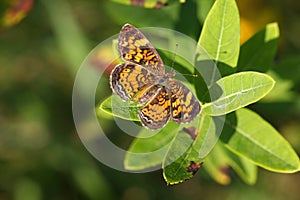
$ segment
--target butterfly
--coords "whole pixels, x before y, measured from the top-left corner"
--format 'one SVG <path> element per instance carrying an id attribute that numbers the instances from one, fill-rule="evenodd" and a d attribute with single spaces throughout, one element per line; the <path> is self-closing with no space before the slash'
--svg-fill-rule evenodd
<path id="1" fill-rule="evenodd" d="M 143 126 L 152 130 L 162 129 L 170 119 L 177 123 L 189 123 L 200 113 L 201 107 L 198 100 L 194 95 L 187 87 L 177 80 L 172 79 L 175 75 L 175 71 L 168 73 L 165 72 L 165 68 L 161 58 L 155 49 L 143 34 L 143 33 L 133 26 L 129 24 L 125 24 L 121 29 L 118 40 L 118 49 L 120 56 L 125 62 L 115 66 L 110 75 L 110 84 L 112 91 L 120 97 L 124 101 L 134 102 L 143 107 L 137 113 Z"/>

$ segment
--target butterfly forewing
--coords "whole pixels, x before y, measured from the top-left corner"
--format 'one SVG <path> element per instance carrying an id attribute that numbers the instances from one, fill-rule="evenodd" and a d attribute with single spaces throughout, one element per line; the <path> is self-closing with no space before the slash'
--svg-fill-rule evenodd
<path id="1" fill-rule="evenodd" d="M 126 101 L 130 100 L 134 101 L 134 102 L 138 100 L 138 97 L 142 96 L 141 94 L 152 87 L 153 86 L 152 82 L 153 82 L 154 75 L 150 72 L 142 67 L 138 65 L 130 63 L 121 63 L 115 67 L 111 73 L 110 80 L 110 84 L 113 91 L 115 93 L 123 100 Z"/>
<path id="2" fill-rule="evenodd" d="M 148 68 L 151 71 L 156 74 L 164 74 L 165 72 L 163 63 L 159 55 L 155 49 L 141 32 L 130 24 L 125 24 L 122 29 L 119 36 L 119 45 L 118 47 L 120 55 L 123 60 L 135 63 L 143 66 Z"/>
<path id="3" fill-rule="evenodd" d="M 127 24 L 122 27 L 119 37 L 119 52 L 121 57 L 125 62 L 116 66 L 111 73 L 110 80 L 111 87 L 114 93 L 118 95 L 122 100 L 135 102 L 144 107 L 138 111 L 138 116 L 145 127 L 154 130 L 164 127 L 170 118 L 177 123 L 189 123 L 200 113 L 201 107 L 197 99 L 189 89 L 180 82 L 172 79 L 174 73 L 166 74 L 163 63 L 159 55 L 150 43 L 140 31 L 131 25 Z"/>
<path id="4" fill-rule="evenodd" d="M 192 121 L 200 112 L 201 107 L 198 101 L 192 92 L 184 85 L 180 82 L 175 80 L 170 80 L 169 83 L 170 87 L 171 99 L 171 114 L 172 120 L 178 123 L 187 123 Z"/>

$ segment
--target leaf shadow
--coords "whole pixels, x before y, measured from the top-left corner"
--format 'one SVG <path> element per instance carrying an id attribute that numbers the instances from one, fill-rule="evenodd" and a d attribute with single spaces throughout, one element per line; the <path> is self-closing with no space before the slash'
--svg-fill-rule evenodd
<path id="1" fill-rule="evenodd" d="M 221 62 L 217 63 L 217 64 L 211 60 L 207 59 L 203 60 L 196 60 L 195 63 L 195 74 L 202 78 L 200 78 L 195 80 L 196 95 L 197 95 L 199 100 L 204 103 L 205 103 L 217 100 L 223 93 L 223 92 L 220 86 L 215 83 L 222 78 L 222 77 L 233 74 L 235 72 L 235 68 L 233 68 L 226 64 Z"/>

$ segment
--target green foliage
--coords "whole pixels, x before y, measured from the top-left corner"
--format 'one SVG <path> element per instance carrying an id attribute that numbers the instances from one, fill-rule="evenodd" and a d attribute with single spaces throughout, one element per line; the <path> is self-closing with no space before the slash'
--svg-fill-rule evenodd
<path id="1" fill-rule="evenodd" d="M 81 80 L 83 84 L 80 92 L 76 93 L 80 99 L 81 108 L 85 107 L 85 100 L 90 98 L 86 94 L 93 82 L 91 77 L 99 77 L 98 70 L 102 71 L 111 57 L 111 42 L 99 51 L 95 57 L 87 56 L 91 49 L 109 37 L 119 32 L 121 26 L 128 22 L 138 27 L 166 27 L 183 33 L 198 41 L 206 17 L 215 0 L 188 0 L 184 3 L 174 0 L 160 8 L 149 8 L 120 4 L 104 0 L 49 1 L 17 0 L 2 0 L 0 4 L 1 21 L 0 48 L 0 163 L 0 199 L 158 199 L 229 199 L 299 199 L 299 173 L 289 175 L 273 173 L 263 169 L 241 153 L 230 150 L 226 143 L 219 138 L 218 124 L 222 124 L 223 116 L 210 116 L 206 114 L 202 124 L 202 130 L 195 142 L 187 135 L 188 124 L 168 123 L 165 128 L 156 132 L 142 129 L 136 139 L 121 133 L 111 120 L 114 116 L 97 108 L 100 124 L 109 140 L 124 150 L 131 150 L 137 154 L 127 154 L 124 165 L 129 170 L 148 170 L 153 172 L 145 173 L 124 173 L 108 167 L 91 155 L 91 151 L 82 144 L 83 139 L 76 134 L 71 107 L 71 97 L 75 76 L 83 60 L 87 55 L 84 69 L 92 69 Z M 300 155 L 300 122 L 300 43 L 297 39 L 299 32 L 299 5 L 293 1 L 237 1 L 239 5 L 241 17 L 241 37 L 252 34 L 259 27 L 271 31 L 269 41 L 265 42 L 264 30 L 256 41 L 246 42 L 241 47 L 238 63 L 235 72 L 250 70 L 269 74 L 276 83 L 273 89 L 258 102 L 247 107 L 261 115 L 280 132 Z M 203 98 L 209 88 L 195 77 L 187 76 L 184 84 L 195 90 L 198 98 L 203 105 L 211 102 L 217 98 Z M 103 75 L 98 83 L 96 95 L 91 98 L 97 102 L 101 102 L 111 94 L 107 73 Z M 94 133 L 95 127 L 91 126 L 91 118 L 82 117 L 83 122 L 80 127 L 89 141 L 93 142 L 95 148 L 101 147 Z M 174 68 L 184 74 L 196 73 L 194 62 L 182 62 L 179 48 L 175 59 Z M 179 153 L 187 149 L 187 158 L 180 157 L 172 164 L 166 165 L 161 176 L 160 171 L 151 171 L 160 167 L 165 159 L 173 160 L 179 156 L 173 146 L 182 142 L 188 145 L 184 148 L 180 147 Z M 167 187 L 163 180 L 164 177 L 170 182 L 178 182 L 192 176 L 191 170 L 200 166 L 198 161 L 203 164 L 193 179 L 179 186 Z M 158 51 L 166 65 L 170 66 L 174 59 L 173 53 Z M 274 31 L 279 26 L 284 35 L 280 40 L 280 48 L 274 60 L 274 50 L 277 46 L 278 37 Z M 176 43 L 183 47 L 179 40 L 170 36 L 170 46 L 173 51 Z M 180 48 L 187 54 L 194 58 L 194 48 Z M 281 24 L 273 23 L 264 27 L 263 23 L 279 20 Z M 111 151 L 104 151 L 105 154 L 119 160 Z M 143 152 L 156 152 L 142 159 Z M 212 181 L 227 185 L 232 180 L 230 187 L 222 187 Z M 256 184 L 251 187 L 240 182 L 239 177 L 248 184 Z M 180 177 L 173 174 L 175 170 L 181 173 Z M 194 167 L 190 167 L 192 157 L 195 162 Z M 176 163 L 183 163 L 182 168 L 176 167 Z M 273 7 L 279 8 L 276 13 L 272 12 Z M 135 115 L 128 118 L 138 120 Z M 246 50 L 247 43 L 252 47 Z M 122 106 L 129 105 L 121 101 Z M 92 104 L 90 114 L 94 112 Z M 197 154 L 188 152 L 199 152 L 198 159 Z M 231 111 L 230 116 L 237 114 Z M 197 147 L 190 151 L 192 146 Z M 231 128 L 224 124 L 232 132 Z"/>
<path id="2" fill-rule="evenodd" d="M 227 76 L 218 80 L 216 86 L 212 89 L 211 93 L 221 93 L 215 101 L 208 103 L 203 106 L 203 111 L 210 115 L 216 116 L 220 115 L 224 115 L 255 102 L 259 100 L 269 93 L 273 87 L 275 83 L 273 79 L 269 76 L 265 74 L 256 72 L 242 72 Z"/>
<path id="3" fill-rule="evenodd" d="M 271 171 L 286 173 L 290 173 L 298 171 L 300 168 L 298 155 L 294 151 L 288 142 L 267 122 L 254 112 L 244 108 L 243 108 L 227 116 L 225 123 L 226 125 L 220 138 L 232 152 L 245 157 L 257 165 L 262 167 Z"/>
<path id="4" fill-rule="evenodd" d="M 228 167 L 232 167 L 245 183 L 254 184 L 257 177 L 257 166 L 274 172 L 289 173 L 299 171 L 299 158 L 290 145 L 274 127 L 254 112 L 244 107 L 259 101 L 271 91 L 275 83 L 272 77 L 262 72 L 266 72 L 273 61 L 279 40 L 279 29 L 276 23 L 269 24 L 245 43 L 240 47 L 240 29 L 238 9 L 235 0 L 217 0 L 207 15 L 198 42 L 209 54 L 224 77 L 211 84 L 208 89 L 212 95 L 210 101 L 203 103 L 201 114 L 190 124 L 176 124 L 170 121 L 167 126 L 160 130 L 156 134 L 143 128 L 136 139 L 132 142 L 125 160 L 125 167 L 130 170 L 140 170 L 162 164 L 164 178 L 168 184 L 176 184 L 193 177 L 195 173 L 202 164 L 209 175 L 221 184 L 227 184 L 230 180 L 229 174 L 225 173 Z M 139 108 L 117 99 L 113 105 L 111 96 L 100 105 L 98 115 L 104 112 L 124 119 L 138 121 L 136 113 Z M 194 87 L 197 92 L 198 99 L 202 99 L 198 90 L 204 90 L 196 80 L 194 83 L 188 82 L 190 88 Z M 195 53 L 196 57 L 195 64 L 205 61 L 199 49 Z M 190 67 L 182 62 L 180 66 L 190 72 Z M 164 54 L 163 59 L 172 59 L 172 55 Z M 212 72 L 212 81 L 216 76 L 216 72 Z M 220 142 L 218 141 L 221 132 Z M 151 137 L 143 138 L 150 135 Z"/>
<path id="5" fill-rule="evenodd" d="M 220 0 L 216 1 L 206 18 L 203 27 L 199 40 L 199 45 L 202 46 L 216 63 L 216 65 L 220 68 L 219 64 L 224 64 L 230 67 L 235 68 L 237 64 L 239 53 L 240 34 L 240 30 L 239 15 L 237 6 L 235 0 Z"/>

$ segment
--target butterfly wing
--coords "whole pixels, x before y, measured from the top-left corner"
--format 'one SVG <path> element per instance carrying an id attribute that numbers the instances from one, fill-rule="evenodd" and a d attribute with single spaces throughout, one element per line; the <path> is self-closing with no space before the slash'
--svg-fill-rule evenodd
<path id="1" fill-rule="evenodd" d="M 147 70 L 141 66 L 133 63 L 121 63 L 116 66 L 111 73 L 110 78 L 110 84 L 113 91 L 116 94 L 124 101 L 126 101 L 130 100 L 134 102 L 135 102 L 147 94 L 149 95 L 148 89 L 149 91 L 153 86 L 152 81 L 153 83 L 154 75 L 148 70 Z"/>
<path id="2" fill-rule="evenodd" d="M 169 81 L 171 96 L 171 112 L 172 120 L 176 122 L 177 123 L 188 123 L 190 122 L 200 113 L 201 107 L 197 99 L 191 91 L 184 85 L 180 82 L 175 80 L 171 80 Z"/>
<path id="3" fill-rule="evenodd" d="M 156 74 L 165 74 L 164 66 L 162 60 L 159 55 L 155 49 L 146 38 L 138 29 L 133 26 L 129 24 L 125 24 L 122 28 L 119 37 L 118 47 L 120 56 L 123 60 L 138 64 L 143 66 L 147 68 L 151 71 Z"/>
<path id="4" fill-rule="evenodd" d="M 158 89 L 157 95 L 144 107 L 140 110 L 138 111 L 138 115 L 140 119 L 142 124 L 146 127 L 152 130 L 160 129 L 161 128 L 165 126 L 168 121 L 170 117 L 170 100 L 168 90 L 164 87 L 163 86 Z"/>

